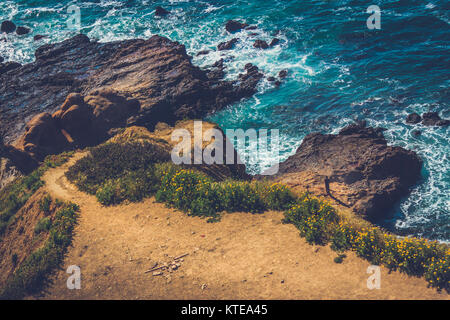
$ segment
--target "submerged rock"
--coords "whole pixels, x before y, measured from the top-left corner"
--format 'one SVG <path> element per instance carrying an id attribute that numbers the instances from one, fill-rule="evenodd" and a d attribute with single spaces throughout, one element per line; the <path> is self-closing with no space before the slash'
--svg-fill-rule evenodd
<path id="1" fill-rule="evenodd" d="M 422 124 L 428 126 L 446 126 L 450 125 L 450 120 L 445 120 L 440 118 L 439 114 L 436 112 L 427 112 L 429 113 L 425 113 L 422 115 L 423 121 L 422 119 Z"/>
<path id="2" fill-rule="evenodd" d="M 155 9 L 155 15 L 158 16 L 165 16 L 169 14 L 170 12 L 167 10 L 159 6 L 158 5 Z"/>
<path id="3" fill-rule="evenodd" d="M 388 146 L 381 129 L 366 127 L 364 122 L 344 127 L 337 135 L 316 133 L 306 136 L 295 154 L 279 165 L 279 172 L 272 178 L 293 187 L 297 191 L 310 191 L 317 195 L 328 197 L 343 206 L 351 208 L 356 213 L 367 217 L 373 220 L 384 217 L 388 214 L 394 203 L 407 194 L 409 190 L 420 178 L 422 162 L 415 152 L 398 147 Z"/>
<path id="4" fill-rule="evenodd" d="M 266 49 L 270 47 L 269 46 L 266 41 L 262 40 L 256 40 L 253 45 L 256 48 L 262 49 Z"/>
<path id="5" fill-rule="evenodd" d="M 233 33 L 241 30 L 249 26 L 248 25 L 248 24 L 233 20 L 229 20 L 226 24 L 225 27 L 228 32 Z"/>
<path id="6" fill-rule="evenodd" d="M 34 41 L 38 41 L 49 36 L 45 35 L 42 35 L 38 34 L 37 36 L 36 34 L 33 38 Z"/>
<path id="7" fill-rule="evenodd" d="M 269 45 L 271 47 L 273 47 L 279 44 L 280 40 L 281 39 L 275 38 L 273 38 Z"/>
<path id="8" fill-rule="evenodd" d="M 0 27 L 0 30 L 1 32 L 10 33 L 14 32 L 16 30 L 16 26 L 12 21 L 6 20 L 7 21 L 3 21 Z"/>
<path id="9" fill-rule="evenodd" d="M 408 115 L 406 119 L 406 123 L 411 124 L 415 124 L 419 123 L 422 119 L 419 114 L 415 113 L 412 113 Z"/>
<path id="10" fill-rule="evenodd" d="M 17 35 L 25 35 L 29 33 L 30 33 L 31 30 L 29 28 L 21 26 L 17 27 L 16 31 Z"/>
<path id="11" fill-rule="evenodd" d="M 238 41 L 238 39 L 236 38 L 234 38 L 230 40 L 229 41 L 220 43 L 217 48 L 218 48 L 219 51 L 230 50 L 231 50 Z"/>

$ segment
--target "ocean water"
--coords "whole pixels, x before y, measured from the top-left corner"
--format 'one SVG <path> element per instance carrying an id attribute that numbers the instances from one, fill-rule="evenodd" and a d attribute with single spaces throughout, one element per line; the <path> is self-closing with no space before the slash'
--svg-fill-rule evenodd
<path id="1" fill-rule="evenodd" d="M 127 1 L 111 0 L 69 1 L 24 0 L 18 1 L 0 0 L 0 20 L 11 19 L 19 25 L 25 25 L 33 28 L 33 33 L 25 36 L 8 35 L 8 42 L 0 42 L 0 55 L 11 61 L 25 63 L 34 60 L 34 51 L 39 45 L 60 41 L 76 34 L 67 24 L 70 16 L 66 9 L 71 5 L 79 6 L 81 14 L 81 32 L 102 41 L 149 37 L 155 33 L 183 43 L 193 57 L 193 63 L 203 68 L 224 57 L 228 79 L 234 79 L 248 61 L 255 64 L 267 75 L 276 75 L 283 69 L 289 69 L 289 76 L 279 88 L 274 88 L 267 80 L 262 82 L 256 95 L 208 117 L 225 129 L 241 128 L 278 129 L 280 134 L 280 152 L 276 154 L 267 153 L 260 161 L 266 166 L 283 160 L 293 153 L 307 134 L 312 132 L 335 133 L 345 125 L 359 119 L 365 119 L 371 125 L 387 128 L 385 135 L 390 145 L 400 146 L 416 151 L 424 161 L 423 180 L 391 211 L 390 218 L 379 223 L 400 234 L 421 236 L 450 242 L 450 129 L 406 125 L 404 120 L 408 113 L 436 111 L 444 118 L 450 118 L 450 2 L 443 0 L 417 1 L 413 0 L 357 1 L 310 0 L 200 1 L 177 0 L 167 1 L 131 0 Z M 258 26 L 257 30 L 240 32 L 231 36 L 225 32 L 224 25 L 228 19 L 238 19 Z M 381 30 L 369 30 L 366 25 L 368 7 L 374 4 L 381 8 Z M 195 57 L 198 50 L 215 49 L 218 43 L 234 37 L 240 38 L 235 48 L 227 52 L 213 51 L 207 55 Z M 257 50 L 252 45 L 255 39 L 271 40 L 276 33 L 281 45 L 267 50 Z M 154 7 L 160 5 L 173 13 L 164 19 L 154 17 Z M 248 162 L 248 172 L 257 173 L 262 166 Z M 31 40 L 34 34 L 45 34 L 49 37 L 37 43 Z M 415 137 L 413 130 L 420 130 L 422 135 Z M 256 148 L 256 141 L 250 141 L 250 148 Z"/>

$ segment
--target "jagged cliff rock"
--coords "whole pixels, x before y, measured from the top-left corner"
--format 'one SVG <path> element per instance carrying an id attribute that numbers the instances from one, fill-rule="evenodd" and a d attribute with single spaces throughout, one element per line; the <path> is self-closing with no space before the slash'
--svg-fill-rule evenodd
<path id="1" fill-rule="evenodd" d="M 355 212 L 371 219 L 381 218 L 387 214 L 395 202 L 408 193 L 409 188 L 417 182 L 420 176 L 422 162 L 415 152 L 398 147 L 388 146 L 381 129 L 366 127 L 365 122 L 344 127 L 337 135 L 316 133 L 306 136 L 296 153 L 280 164 L 278 174 L 272 178 L 280 181 L 299 191 L 304 191 L 308 190 L 317 195 L 328 197 L 341 205 L 349 207 Z"/>
<path id="2" fill-rule="evenodd" d="M 18 138 L 24 131 L 25 123 L 38 114 L 44 112 L 53 113 L 60 107 L 70 93 L 79 93 L 85 97 L 102 90 L 112 90 L 125 99 L 136 99 L 139 103 L 139 110 L 127 123 L 145 126 L 150 128 L 160 121 L 174 124 L 176 120 L 188 118 L 198 118 L 254 93 L 256 85 L 252 78 L 233 81 L 225 81 L 208 75 L 209 70 L 203 70 L 193 65 L 183 45 L 160 36 L 153 36 L 147 40 L 137 39 L 105 43 L 101 43 L 91 40 L 86 36 L 81 34 L 60 43 L 44 45 L 35 51 L 36 60 L 32 63 L 10 69 L 0 74 L 0 113 L 1 131 L 6 143 L 10 143 Z"/>

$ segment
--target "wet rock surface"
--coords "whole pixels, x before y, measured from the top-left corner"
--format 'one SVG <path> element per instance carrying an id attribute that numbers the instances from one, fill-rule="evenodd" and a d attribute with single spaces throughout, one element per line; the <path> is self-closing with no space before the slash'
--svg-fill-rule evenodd
<path id="1" fill-rule="evenodd" d="M 249 26 L 248 24 L 233 20 L 229 20 L 226 24 L 225 27 L 228 32 L 233 33 L 241 30 Z"/>
<path id="2" fill-rule="evenodd" d="M 422 162 L 415 152 L 398 147 L 388 146 L 383 134 L 383 129 L 367 127 L 364 122 L 345 127 L 337 135 L 316 133 L 306 136 L 295 154 L 279 165 L 279 172 L 273 179 L 285 183 L 298 191 L 310 191 L 317 195 L 330 198 L 340 205 L 350 208 L 356 213 L 373 220 L 385 217 L 389 212 L 395 202 L 408 193 L 410 187 L 419 181 Z"/>

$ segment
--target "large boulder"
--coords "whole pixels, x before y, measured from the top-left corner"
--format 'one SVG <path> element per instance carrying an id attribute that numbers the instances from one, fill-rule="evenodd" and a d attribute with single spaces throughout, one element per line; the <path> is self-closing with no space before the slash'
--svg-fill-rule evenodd
<path id="1" fill-rule="evenodd" d="M 63 133 L 58 127 L 58 125 L 54 118 L 48 113 L 42 113 L 37 115 L 26 125 L 25 132 L 15 144 L 17 148 L 27 153 L 34 159 L 38 161 L 42 161 L 46 155 L 59 153 L 68 148 L 69 142 Z"/>
<path id="2" fill-rule="evenodd" d="M 340 205 L 351 208 L 356 213 L 375 220 L 386 216 L 396 201 L 407 194 L 409 190 L 420 178 L 422 162 L 415 152 L 398 147 L 388 146 L 381 129 L 366 127 L 365 123 L 358 123 L 344 128 L 337 135 L 316 133 L 306 136 L 295 154 L 279 165 L 279 173 L 272 178 L 290 186 L 295 190 L 302 192 L 308 190 L 317 195 L 327 197 Z"/>
<path id="3" fill-rule="evenodd" d="M 77 147 L 83 147 L 95 145 L 102 142 L 111 137 L 114 131 L 113 129 L 125 127 L 127 124 L 127 119 L 137 113 L 139 109 L 139 103 L 134 99 L 127 99 L 119 95 L 114 90 L 99 90 L 85 97 L 78 93 L 73 93 L 69 95 L 59 109 L 51 115 L 48 113 L 42 113 L 36 116 L 27 124 L 25 133 L 16 141 L 15 146 L 19 149 L 29 154 L 33 159 L 40 161 L 46 156 L 50 154 L 55 154 L 65 150 Z"/>

